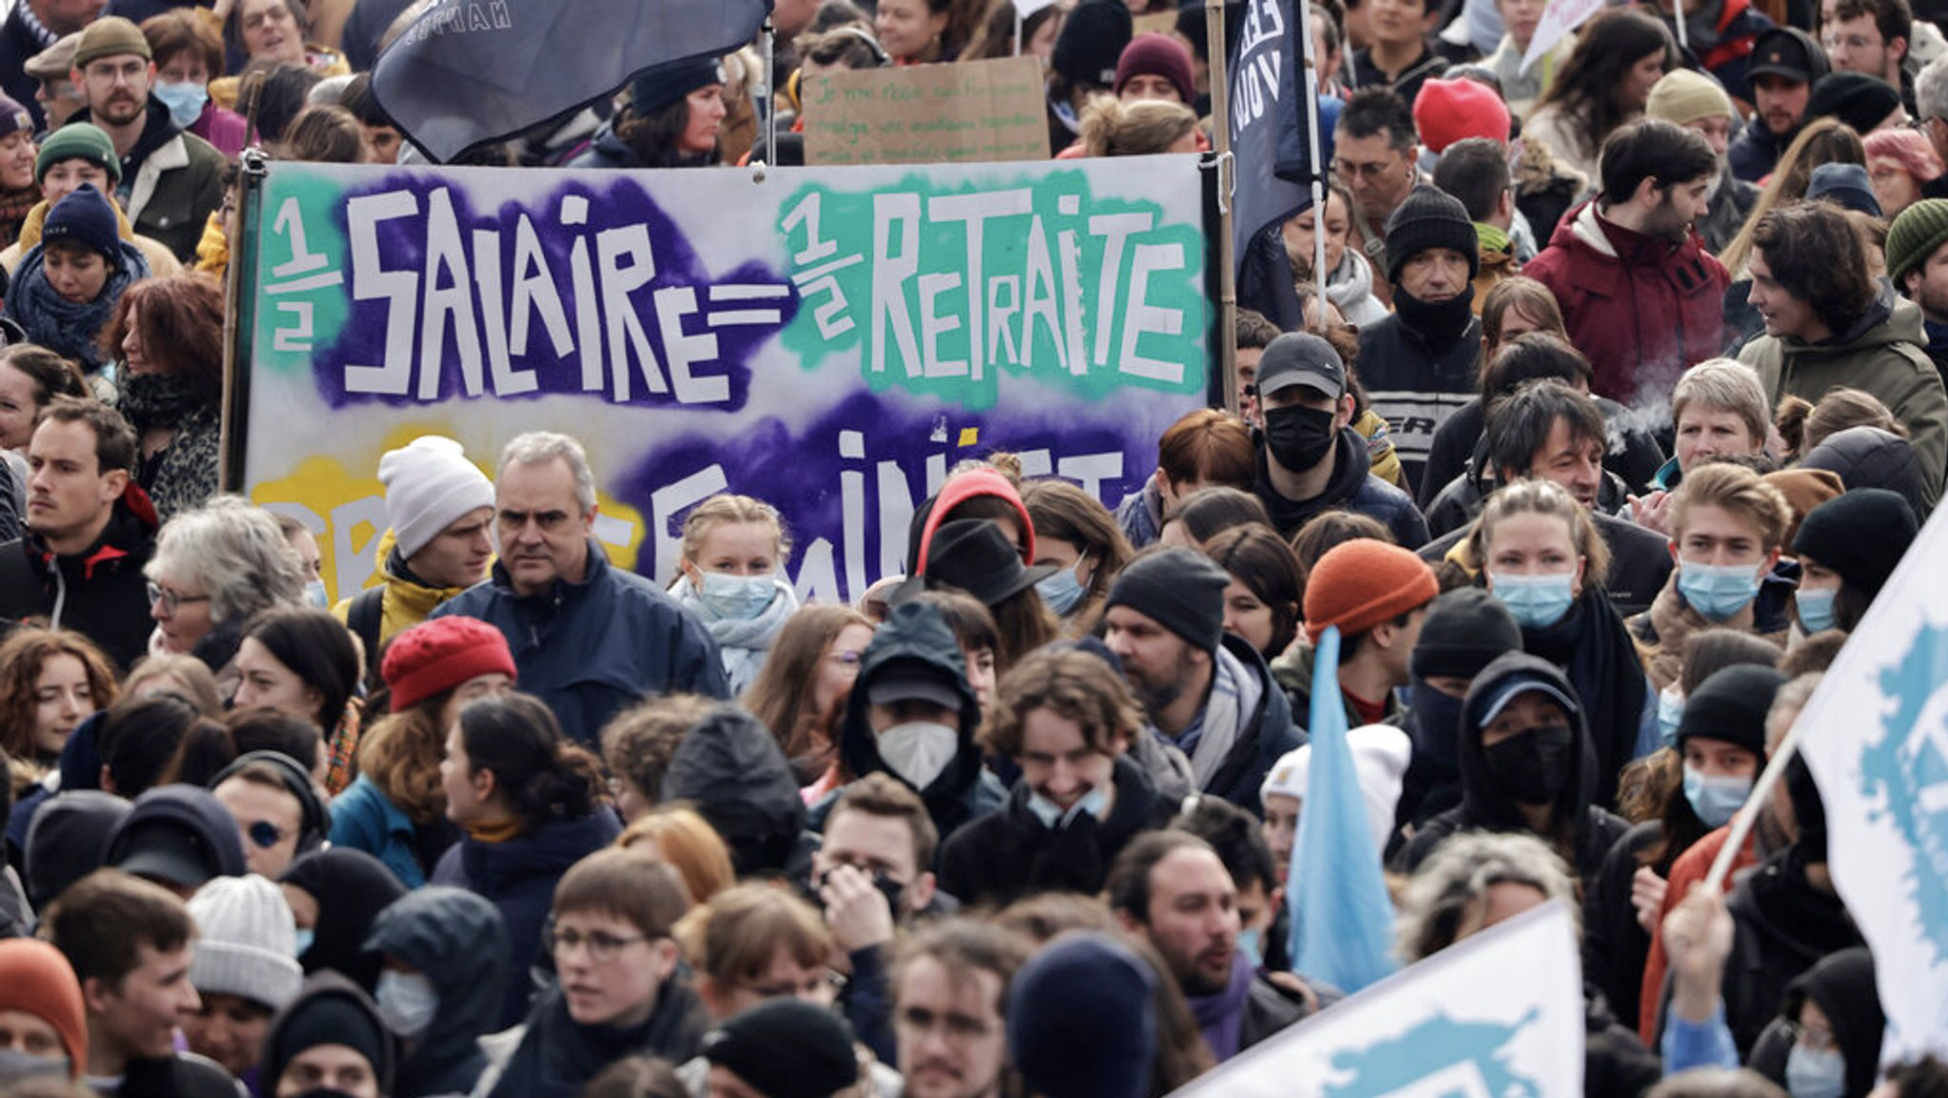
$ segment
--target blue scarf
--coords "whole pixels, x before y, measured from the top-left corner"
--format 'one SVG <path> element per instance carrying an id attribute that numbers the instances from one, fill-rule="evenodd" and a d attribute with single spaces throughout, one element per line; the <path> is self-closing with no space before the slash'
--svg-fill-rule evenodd
<path id="1" fill-rule="evenodd" d="M 107 363 L 96 341 L 108 324 L 120 295 L 134 282 L 149 276 L 149 267 L 138 249 L 122 240 L 120 261 L 102 290 L 93 300 L 81 303 L 67 301 L 54 291 L 43 270 L 45 245 L 36 245 L 22 260 L 6 299 L 5 314 L 20 323 L 30 341 L 80 362 L 85 373 L 93 375 Z"/>

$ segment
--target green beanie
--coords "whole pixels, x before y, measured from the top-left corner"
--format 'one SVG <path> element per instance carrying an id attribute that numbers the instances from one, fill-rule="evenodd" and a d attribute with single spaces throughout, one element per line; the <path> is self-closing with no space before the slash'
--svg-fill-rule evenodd
<path id="1" fill-rule="evenodd" d="M 120 160 L 110 137 L 96 125 L 84 122 L 72 122 L 48 134 L 42 143 L 35 164 L 35 178 L 37 183 L 41 181 L 53 164 L 64 160 L 79 159 L 104 168 L 112 184 L 119 184 L 122 172 Z"/>
<path id="2" fill-rule="evenodd" d="M 1924 199 L 1911 204 L 1898 215 L 1890 226 L 1885 246 L 1885 257 L 1890 279 L 1899 289 L 1906 274 L 1924 264 L 1929 256 L 1948 239 L 1948 199 Z"/>

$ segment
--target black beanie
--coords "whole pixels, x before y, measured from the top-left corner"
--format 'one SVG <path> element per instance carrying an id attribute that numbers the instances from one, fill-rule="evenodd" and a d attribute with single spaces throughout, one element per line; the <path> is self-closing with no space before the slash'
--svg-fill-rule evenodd
<path id="1" fill-rule="evenodd" d="M 632 112 L 640 117 L 669 106 L 687 97 L 690 93 L 713 84 L 725 84 L 726 77 L 716 58 L 706 56 L 676 61 L 652 67 L 636 74 L 629 83 Z"/>
<path id="2" fill-rule="evenodd" d="M 1871 599 L 1876 597 L 1919 532 L 1914 511 L 1899 494 L 1883 489 L 1861 488 L 1846 492 L 1815 507 L 1804 518 L 1792 544 L 1793 553 L 1809 555 L 1820 564 L 1838 573 L 1845 584 Z"/>
<path id="3" fill-rule="evenodd" d="M 1762 759 L 1766 757 L 1766 718 L 1778 689 L 1787 681 L 1786 676 L 1775 668 L 1756 664 L 1741 664 L 1723 668 L 1710 675 L 1687 696 L 1676 734 L 1676 742 L 1681 746 L 1688 738 L 1699 737 L 1728 742 L 1751 751 Z"/>
<path id="4" fill-rule="evenodd" d="M 767 1098 L 826 1098 L 858 1082 L 858 1065 L 850 1031 L 834 1012 L 797 999 L 771 999 L 734 1016 L 704 1038 L 703 1056 L 711 1063 L 725 1068 Z"/>
<path id="5" fill-rule="evenodd" d="M 1814 82 L 1803 117 L 1806 123 L 1825 117 L 1834 117 L 1863 135 L 1871 132 L 1903 105 L 1900 92 L 1884 80 L 1863 73 L 1843 71 L 1829 73 Z"/>
<path id="6" fill-rule="evenodd" d="M 1122 53 L 1133 38 L 1133 18 L 1125 0 L 1086 0 L 1066 17 L 1054 47 L 1050 63 L 1055 72 L 1074 83 L 1096 85 L 1106 89 L 1114 85 L 1116 69 Z"/>
<path id="7" fill-rule="evenodd" d="M 1230 582 L 1230 576 L 1205 555 L 1188 549 L 1173 547 L 1147 554 L 1125 567 L 1112 584 L 1104 609 L 1123 605 L 1147 616 L 1198 649 L 1215 654 L 1221 642 L 1224 612 L 1224 591 Z"/>
<path id="8" fill-rule="evenodd" d="M 328 980 L 317 976 L 306 982 L 306 990 L 273 1026 L 264 1059 L 263 1078 L 271 1090 L 290 1062 L 308 1049 L 334 1044 L 350 1047 L 366 1058 L 375 1076 L 389 1083 L 390 1068 L 388 1038 L 374 1011 L 360 992 L 334 975 Z"/>
<path id="9" fill-rule="evenodd" d="M 1463 204 L 1456 198 L 1430 185 L 1421 184 L 1415 186 L 1387 220 L 1385 237 L 1388 281 L 1397 284 L 1401 267 L 1414 255 L 1432 248 L 1450 248 L 1467 257 L 1470 281 L 1479 274 L 1479 242 L 1476 229 Z"/>
<path id="10" fill-rule="evenodd" d="M 1523 650 L 1523 637 L 1519 626 L 1502 601 L 1484 588 L 1463 588 L 1444 593 L 1432 603 L 1410 659 L 1411 673 L 1417 678 L 1448 676 L 1472 680 L 1489 662 L 1506 652 Z"/>

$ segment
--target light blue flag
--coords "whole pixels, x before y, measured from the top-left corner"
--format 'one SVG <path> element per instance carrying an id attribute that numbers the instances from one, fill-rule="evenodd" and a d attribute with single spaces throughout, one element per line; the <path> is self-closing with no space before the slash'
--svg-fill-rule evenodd
<path id="1" fill-rule="evenodd" d="M 1297 972 L 1354 993 L 1395 972 L 1391 950 L 1393 914 L 1348 739 L 1349 731 L 1337 676 L 1340 636 L 1336 627 L 1327 628 L 1316 648 L 1310 716 L 1311 761 L 1287 890 L 1292 935 L 1291 952 Z"/>

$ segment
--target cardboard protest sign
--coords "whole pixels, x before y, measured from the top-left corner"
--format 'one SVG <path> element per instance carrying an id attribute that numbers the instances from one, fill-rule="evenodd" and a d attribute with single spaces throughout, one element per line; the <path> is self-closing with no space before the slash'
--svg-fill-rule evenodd
<path id="1" fill-rule="evenodd" d="M 926 164 L 1045 160 L 1050 156 L 1042 61 L 1030 56 L 954 64 L 891 67 L 824 74 L 806 81 L 802 91 L 806 162 L 813 165 Z"/>
<path id="2" fill-rule="evenodd" d="M 386 517 L 375 468 L 382 453 L 424 433 L 452 436 L 490 473 L 504 444 L 526 429 L 564 430 L 586 444 L 599 479 L 599 536 L 617 561 L 665 581 L 673 576 L 682 516 L 703 497 L 727 490 L 761 497 L 781 509 L 794 541 L 788 573 L 804 596 L 849 601 L 880 576 L 902 571 L 909 518 L 956 462 L 1004 448 L 1020 453 L 1027 475 L 1068 477 L 1113 506 L 1151 475 L 1162 430 L 1206 400 L 1211 316 L 1206 271 L 1203 181 L 1193 157 L 1039 164 L 773 170 L 761 181 L 727 169 L 624 172 L 272 164 L 264 189 L 238 321 L 247 333 L 247 418 L 236 424 L 246 493 L 303 520 L 320 538 L 332 598 L 348 597 L 370 579 Z"/>

